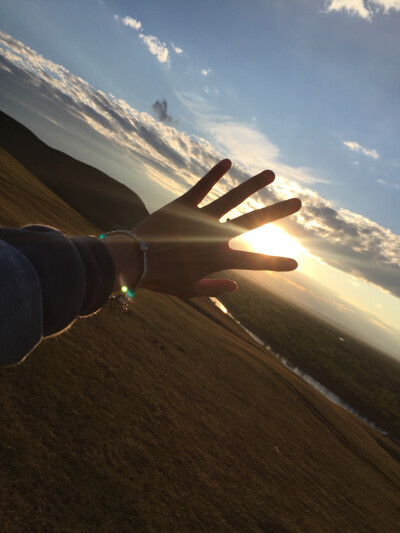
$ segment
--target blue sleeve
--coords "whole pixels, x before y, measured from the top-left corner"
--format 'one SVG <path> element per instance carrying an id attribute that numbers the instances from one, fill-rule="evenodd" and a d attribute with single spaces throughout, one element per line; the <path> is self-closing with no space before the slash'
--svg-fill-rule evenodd
<path id="1" fill-rule="evenodd" d="M 24 255 L 7 243 L 0 240 L 0 365 L 8 365 L 17 363 L 34 348 L 41 338 L 43 330 L 42 311 L 42 292 L 39 278 L 34 268 Z"/>
<path id="2" fill-rule="evenodd" d="M 44 226 L 29 226 L 20 230 L 0 228 L 0 365 L 8 365 L 21 361 L 37 344 L 43 336 L 53 335 L 67 328 L 77 316 L 89 315 L 104 305 L 113 289 L 115 277 L 113 261 L 106 247 L 99 240 L 92 237 L 83 237 L 69 238 L 58 231 Z"/>

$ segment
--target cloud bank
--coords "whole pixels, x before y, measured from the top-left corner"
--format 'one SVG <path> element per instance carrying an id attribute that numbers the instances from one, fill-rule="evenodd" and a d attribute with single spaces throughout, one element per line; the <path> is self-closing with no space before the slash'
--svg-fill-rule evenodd
<path id="1" fill-rule="evenodd" d="M 84 80 L 72 74 L 65 68 L 46 59 L 28 47 L 0 31 L 0 67 L 2 84 L 11 92 L 15 91 L 44 102 L 48 108 L 50 102 L 67 115 L 78 119 L 101 135 L 132 159 L 140 161 L 149 178 L 177 195 L 182 193 L 223 156 L 206 139 L 179 132 L 176 128 L 135 109 L 125 101 L 97 90 Z M 300 213 L 281 224 L 313 254 L 334 267 L 353 274 L 379 286 L 399 297 L 400 293 L 400 237 L 389 230 L 362 216 L 344 209 L 338 209 L 331 203 L 304 185 L 305 170 L 290 167 L 279 162 L 279 148 L 271 143 L 264 148 L 263 157 L 258 163 L 263 166 L 268 158 L 279 163 L 279 178 L 271 187 L 255 195 L 235 211 L 235 215 L 290 196 L 299 196 L 303 202 L 303 208 Z M 211 137 L 225 142 L 225 135 L 231 135 L 228 144 L 232 150 L 236 151 L 240 165 L 236 164 L 213 192 L 211 198 L 223 193 L 245 180 L 254 169 L 238 145 L 240 135 L 247 136 L 249 150 L 253 142 L 258 150 L 266 139 L 249 125 L 236 123 L 228 117 L 220 117 L 220 121 L 211 122 L 207 117 Z"/>

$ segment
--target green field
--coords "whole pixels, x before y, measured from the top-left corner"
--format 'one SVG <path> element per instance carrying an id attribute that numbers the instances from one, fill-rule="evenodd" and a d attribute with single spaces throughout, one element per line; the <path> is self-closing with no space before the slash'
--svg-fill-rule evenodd
<path id="1" fill-rule="evenodd" d="M 109 303 L 94 317 L 77 321 L 68 332 L 43 342 L 22 364 L 0 370 L 0 530 L 6 532 L 189 532 L 199 531 L 313 532 L 398 532 L 400 501 L 400 464 L 395 458 L 400 452 L 400 447 L 325 398 L 285 368 L 254 341 L 237 324 L 205 298 L 189 302 L 141 290 L 134 304 L 119 323 L 115 318 L 116 310 Z M 0 224 L 15 227 L 34 222 L 54 225 L 72 235 L 98 232 L 96 225 L 77 212 L 6 152 L 0 151 Z M 282 302 L 281 313 L 289 335 L 292 316 Z M 241 303 L 243 290 L 234 296 Z"/>
<path id="2" fill-rule="evenodd" d="M 220 300 L 240 322 L 276 351 L 321 383 L 368 419 L 400 441 L 400 362 L 350 336 L 344 332 L 265 289 L 250 280 L 248 276 L 230 272 L 229 276 L 237 281 L 240 288 L 236 293 L 223 295 Z"/>

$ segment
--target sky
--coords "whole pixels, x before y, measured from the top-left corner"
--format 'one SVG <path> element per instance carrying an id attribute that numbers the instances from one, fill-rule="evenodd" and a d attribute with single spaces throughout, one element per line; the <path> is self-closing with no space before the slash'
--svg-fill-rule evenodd
<path id="1" fill-rule="evenodd" d="M 275 171 L 277 177 L 273 185 L 257 194 L 229 216 L 292 196 L 302 198 L 302 211 L 279 225 L 286 233 L 260 233 L 250 242 L 261 251 L 272 253 L 267 245 L 281 244 L 299 261 L 299 271 L 279 277 L 265 274 L 265 282 L 289 297 L 400 358 L 400 99 L 400 0 L 226 0 L 197 2 L 149 0 L 134 1 L 118 0 L 0 0 L 0 108 L 26 125 L 48 144 L 99 168 L 134 189 L 151 212 L 183 192 L 220 159 L 230 157 L 235 165 L 212 194 L 219 195 L 266 167 Z M 249 246 L 249 239 L 235 244 Z"/>

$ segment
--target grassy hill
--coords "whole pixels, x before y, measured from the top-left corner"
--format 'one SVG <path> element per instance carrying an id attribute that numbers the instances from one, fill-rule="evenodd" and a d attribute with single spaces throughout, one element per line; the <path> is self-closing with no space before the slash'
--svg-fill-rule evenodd
<path id="1" fill-rule="evenodd" d="M 111 303 L 92 318 L 77 321 L 67 333 L 43 342 L 23 364 L 0 370 L 0 529 L 6 532 L 30 532 L 243 531 L 284 532 L 398 532 L 400 504 L 400 466 L 379 443 L 381 438 L 375 431 L 334 405 L 289 372 L 206 299 L 189 302 L 141 290 L 127 315 L 118 323 Z M 0 152 L 0 224 L 18 226 L 35 221 L 54 225 L 72 234 L 93 233 L 97 229 L 73 209 L 5 151 Z"/>
<path id="2" fill-rule="evenodd" d="M 16 159 L 38 178 L 51 190 L 62 198 L 85 218 L 104 231 L 133 227 L 149 213 L 142 201 L 132 190 L 102 172 L 67 155 L 45 144 L 29 130 L 11 117 L 0 111 L 0 146 Z"/>

